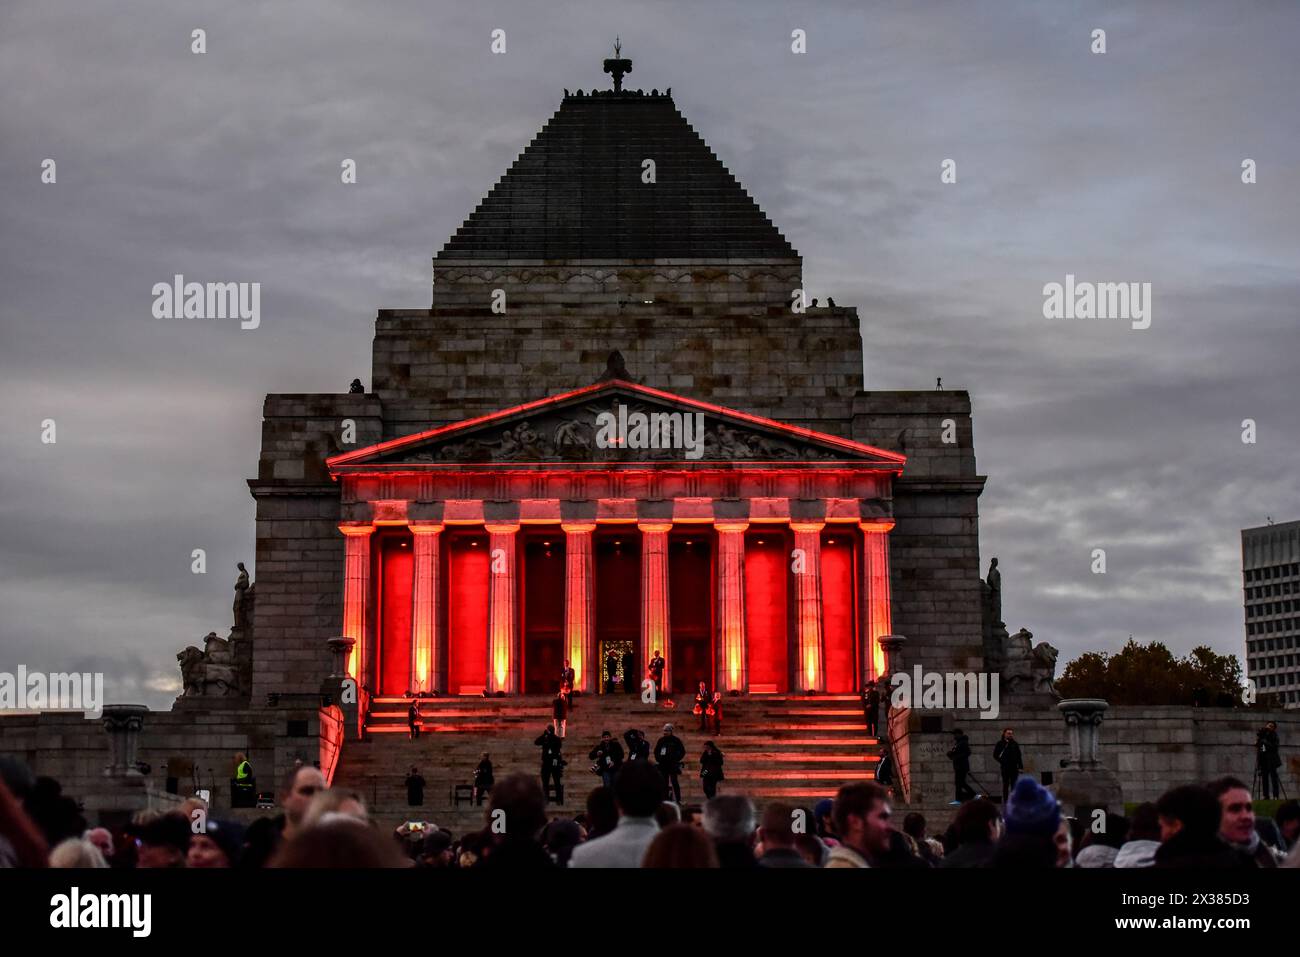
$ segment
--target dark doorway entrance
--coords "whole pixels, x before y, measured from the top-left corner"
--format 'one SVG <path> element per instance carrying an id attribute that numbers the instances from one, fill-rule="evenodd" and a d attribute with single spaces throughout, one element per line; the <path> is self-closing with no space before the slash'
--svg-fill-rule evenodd
<path id="1" fill-rule="evenodd" d="M 607 640 L 601 642 L 599 647 L 600 661 L 600 679 L 603 693 L 624 692 L 628 691 L 626 670 L 625 666 L 628 660 L 627 655 L 634 651 L 634 642 L 630 640 Z M 614 682 L 610 681 L 610 653 L 614 655 L 613 666 Z"/>
<path id="2" fill-rule="evenodd" d="M 524 542 L 523 671 L 523 693 L 551 693 L 558 689 L 564 654 L 565 558 L 563 534 L 541 538 L 528 538 Z"/>
<path id="3" fill-rule="evenodd" d="M 745 541 L 745 585 L 746 639 L 748 654 L 749 688 L 751 693 L 786 693 L 789 688 L 788 591 L 789 545 L 784 528 L 773 527 L 747 533 Z"/>
<path id="4" fill-rule="evenodd" d="M 448 533 L 445 556 L 448 573 L 445 577 L 444 592 L 448 638 L 448 693 L 454 695 L 480 694 L 486 688 L 488 659 L 488 594 L 490 583 L 489 541 L 487 535 L 465 532 Z"/>
<path id="5" fill-rule="evenodd" d="M 595 623 L 599 656 L 594 666 L 598 686 L 603 693 L 607 686 L 606 660 L 609 649 L 616 649 L 619 656 L 618 675 L 620 679 L 617 690 L 622 691 L 623 656 L 628 651 L 633 651 L 639 638 L 641 597 L 640 592 L 640 561 L 639 532 L 634 528 L 627 532 L 612 532 L 601 535 L 594 542 L 594 556 Z M 643 668 L 645 663 L 637 663 L 636 667 Z"/>
<path id="6" fill-rule="evenodd" d="M 677 694 L 693 692 L 702 679 L 711 690 L 715 684 L 712 653 L 713 639 L 712 535 L 702 532 L 673 537 L 669 544 L 670 638 L 669 663 L 671 692 Z"/>
<path id="7" fill-rule="evenodd" d="M 411 638 L 414 560 L 411 532 L 393 529 L 383 531 L 379 536 L 378 561 L 379 573 L 375 586 L 380 596 L 378 612 L 379 660 L 377 688 L 381 696 L 403 696 L 411 687 Z"/>

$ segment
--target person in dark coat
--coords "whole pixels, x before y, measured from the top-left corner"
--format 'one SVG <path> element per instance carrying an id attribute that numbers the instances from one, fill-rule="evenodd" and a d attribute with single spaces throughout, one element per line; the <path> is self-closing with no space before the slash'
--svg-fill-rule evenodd
<path id="1" fill-rule="evenodd" d="M 997 806 L 987 799 L 981 798 L 964 803 L 957 812 L 950 829 L 956 846 L 945 853 L 938 866 L 946 869 L 985 868 L 990 866 L 995 855 L 996 845 L 1001 833 L 1001 816 Z"/>
<path id="2" fill-rule="evenodd" d="M 494 781 L 492 764 L 487 752 L 482 752 L 480 761 L 475 770 L 473 780 L 475 802 L 481 805 L 486 795 L 491 791 Z"/>
<path id="3" fill-rule="evenodd" d="M 672 724 L 664 724 L 662 736 L 658 740 L 654 748 L 654 758 L 659 771 L 664 780 L 666 788 L 676 803 L 681 804 L 681 795 L 678 777 L 681 771 L 681 765 L 686 753 L 683 743 L 675 734 Z"/>
<path id="4" fill-rule="evenodd" d="M 1280 798 L 1280 784 L 1278 770 L 1282 764 L 1279 752 L 1280 745 L 1276 722 L 1270 721 L 1257 733 L 1256 749 L 1258 770 L 1261 782 L 1262 799 Z"/>
<path id="5" fill-rule="evenodd" d="M 617 652 L 612 649 L 608 652 L 605 664 L 607 676 L 606 689 L 606 693 L 612 693 L 617 683 L 618 672 L 620 664 L 620 659 Z"/>
<path id="6" fill-rule="evenodd" d="M 949 804 L 957 805 L 975 796 L 975 791 L 965 782 L 970 770 L 970 762 L 971 750 L 968 737 L 960 729 L 954 729 L 952 733 L 954 740 L 954 746 L 946 753 L 953 766 L 955 783 L 955 800 Z"/>
<path id="7" fill-rule="evenodd" d="M 710 800 L 716 796 L 718 784 L 724 779 L 723 769 L 724 755 L 716 746 L 713 740 L 705 741 L 704 750 L 699 759 L 701 781 L 706 798 Z"/>
<path id="8" fill-rule="evenodd" d="M 663 686 L 663 681 L 666 663 L 659 650 L 656 649 L 649 664 L 648 675 L 655 684 L 656 694 L 665 690 Z"/>
<path id="9" fill-rule="evenodd" d="M 560 693 L 564 696 L 569 711 L 573 710 L 573 691 L 576 679 L 576 672 L 571 666 L 570 660 L 565 659 L 563 665 L 560 677 Z"/>
<path id="10" fill-rule="evenodd" d="M 627 746 L 627 761 L 648 761 L 650 756 L 650 744 L 641 731 L 637 729 L 629 729 L 624 735 L 624 740 Z"/>
<path id="11" fill-rule="evenodd" d="M 707 689 L 705 681 L 701 680 L 698 684 L 697 692 L 695 696 L 695 702 L 692 712 L 699 720 L 699 732 L 708 732 L 708 719 L 707 710 L 711 701 L 711 696 Z"/>
<path id="12" fill-rule="evenodd" d="M 424 789 L 426 785 L 425 779 L 419 774 L 417 766 L 412 765 L 405 779 L 408 805 L 414 807 L 424 805 Z"/>
<path id="13" fill-rule="evenodd" d="M 569 705 L 563 693 L 559 692 L 554 698 L 552 704 L 554 727 L 558 738 L 562 739 L 565 737 L 569 710 Z"/>
<path id="14" fill-rule="evenodd" d="M 868 735 L 874 737 L 878 736 L 879 709 L 881 700 L 881 696 L 874 681 L 868 681 L 864 695 L 864 706 Z"/>
<path id="15" fill-rule="evenodd" d="M 622 657 L 623 679 L 623 687 L 625 693 L 630 693 L 637 689 L 637 672 L 635 662 L 635 654 L 634 647 L 630 647 L 624 653 Z"/>
<path id="16" fill-rule="evenodd" d="M 881 756 L 876 768 L 875 779 L 880 785 L 887 788 L 891 788 L 893 784 L 893 764 L 891 752 L 887 746 L 882 751 Z"/>
<path id="17" fill-rule="evenodd" d="M 535 740 L 535 745 L 541 748 L 541 777 L 543 794 L 547 795 L 548 784 L 553 783 L 556 797 L 556 803 L 564 804 L 564 793 L 562 775 L 565 762 L 562 756 L 562 739 L 555 734 L 554 726 L 548 725 L 543 734 Z M 549 804 L 549 795 L 545 799 Z"/>
<path id="18" fill-rule="evenodd" d="M 607 787 L 612 787 L 615 776 L 622 766 L 624 759 L 623 747 L 612 737 L 609 731 L 603 731 L 600 743 L 589 752 L 589 758 L 595 762 L 594 771 L 601 776 L 603 784 Z"/>
<path id="19" fill-rule="evenodd" d="M 1002 792 L 1002 801 L 1005 805 L 1011 789 L 1024 767 L 1020 748 L 1014 737 L 1013 729 L 1006 728 L 998 742 L 994 745 L 993 754 L 994 760 L 998 762 L 1001 770 Z"/>
<path id="20" fill-rule="evenodd" d="M 1153 868 L 1160 869 L 1234 870 L 1247 868 L 1248 864 L 1243 857 L 1226 844 L 1219 836 L 1220 802 L 1208 788 L 1197 785 L 1185 785 L 1166 792 L 1156 803 L 1162 843 L 1155 851 Z"/>
<path id="21" fill-rule="evenodd" d="M 709 720 L 712 729 L 712 733 L 716 736 L 720 736 L 721 731 L 723 708 L 723 701 L 721 692 L 715 692 L 706 710 L 706 716 Z"/>
<path id="22" fill-rule="evenodd" d="M 408 727 L 409 739 L 417 739 L 420 734 L 418 701 L 413 700 L 409 706 L 408 711 Z"/>

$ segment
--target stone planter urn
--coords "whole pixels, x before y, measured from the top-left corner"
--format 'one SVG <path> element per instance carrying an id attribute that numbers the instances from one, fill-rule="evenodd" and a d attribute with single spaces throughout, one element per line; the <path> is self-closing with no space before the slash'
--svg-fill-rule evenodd
<path id="1" fill-rule="evenodd" d="M 139 738 L 148 708 L 142 705 L 126 704 L 104 705 L 101 721 L 109 739 L 110 764 L 104 769 L 104 776 L 109 777 L 144 779 L 137 765 Z"/>
<path id="2" fill-rule="evenodd" d="M 1110 814 L 1123 814 L 1122 790 L 1117 776 L 1102 764 L 1099 749 L 1101 724 L 1109 703 L 1100 699 L 1067 699 L 1058 703 L 1057 707 L 1065 719 L 1071 756 L 1058 776 L 1057 797 L 1069 813 L 1085 816 L 1099 807 Z"/>

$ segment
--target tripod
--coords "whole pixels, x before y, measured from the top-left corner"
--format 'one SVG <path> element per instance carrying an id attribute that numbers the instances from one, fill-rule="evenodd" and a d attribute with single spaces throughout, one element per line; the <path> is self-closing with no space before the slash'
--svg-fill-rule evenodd
<path id="1" fill-rule="evenodd" d="M 1252 797 L 1259 793 L 1259 784 L 1265 780 L 1266 772 L 1261 768 L 1259 757 L 1257 754 L 1257 759 L 1255 763 L 1251 789 L 1251 793 Z M 1289 799 L 1282 776 L 1276 769 L 1273 773 L 1283 801 Z"/>

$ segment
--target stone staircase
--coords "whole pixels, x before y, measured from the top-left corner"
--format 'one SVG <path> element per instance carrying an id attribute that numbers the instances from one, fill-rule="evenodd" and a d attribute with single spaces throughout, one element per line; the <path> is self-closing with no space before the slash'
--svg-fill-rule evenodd
<path id="1" fill-rule="evenodd" d="M 550 805 L 551 814 L 571 816 L 583 809 L 588 792 L 599 783 L 587 755 L 605 729 L 621 741 L 624 730 L 638 727 L 654 745 L 664 723 L 673 723 L 687 750 L 687 762 L 681 780 L 684 803 L 703 803 L 697 761 L 705 740 L 712 738 L 726 756 L 725 776 L 718 793 L 745 792 L 759 804 L 778 799 L 808 807 L 846 782 L 873 778 L 880 751 L 877 739 L 867 736 L 861 703 L 857 695 L 751 696 L 728 699 L 720 736 L 698 732 L 698 719 L 689 712 L 692 699 L 683 699 L 683 710 L 642 703 L 638 695 L 615 694 L 577 697 L 565 740 L 565 805 Z M 490 753 L 497 780 L 514 771 L 540 774 L 540 751 L 533 743 L 550 721 L 550 696 L 533 695 L 504 698 L 460 697 L 423 700 L 420 739 L 408 740 L 406 721 L 408 701 L 402 698 L 373 698 L 364 740 L 345 742 L 334 784 L 361 792 L 377 821 L 393 826 L 412 819 L 432 821 L 458 835 L 483 826 L 483 808 L 452 804 L 453 785 L 469 783 L 482 751 Z M 407 807 L 404 778 L 413 763 L 428 783 L 422 808 Z"/>

